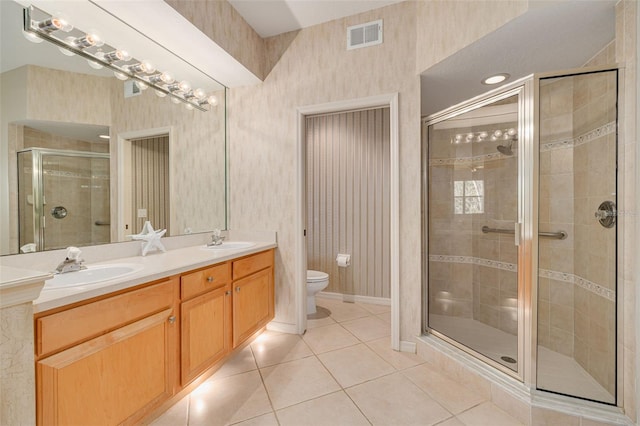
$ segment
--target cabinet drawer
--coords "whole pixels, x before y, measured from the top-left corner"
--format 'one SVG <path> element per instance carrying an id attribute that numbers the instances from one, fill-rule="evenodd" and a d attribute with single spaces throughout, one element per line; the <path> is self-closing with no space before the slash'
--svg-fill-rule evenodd
<path id="1" fill-rule="evenodd" d="M 36 356 L 45 355 L 74 344 L 106 333 L 119 327 L 164 309 L 173 307 L 177 278 L 156 284 L 144 288 L 90 303 L 36 319 Z"/>
<path id="2" fill-rule="evenodd" d="M 273 249 L 265 252 L 259 253 L 233 262 L 233 281 L 273 265 Z"/>
<path id="3" fill-rule="evenodd" d="M 186 274 L 181 277 L 181 299 L 185 300 L 197 295 L 225 286 L 229 279 L 229 266 L 226 262 L 218 265 L 213 266 L 206 269 Z"/>

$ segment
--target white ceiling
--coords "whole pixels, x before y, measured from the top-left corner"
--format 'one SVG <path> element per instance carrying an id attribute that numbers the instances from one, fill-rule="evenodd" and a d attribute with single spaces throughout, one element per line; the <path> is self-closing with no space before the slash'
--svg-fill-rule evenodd
<path id="1" fill-rule="evenodd" d="M 508 73 L 512 76 L 505 84 L 530 74 L 564 70 L 581 67 L 598 52 L 615 38 L 615 0 L 568 0 L 564 1 L 534 1 L 527 12 L 474 43 L 459 51 L 422 73 L 422 115 L 427 116 L 486 92 L 495 87 L 481 84 L 483 78 L 500 73 Z"/>
<path id="2" fill-rule="evenodd" d="M 364 12 L 402 1 L 404 0 L 228 0 L 231 4 L 257 33 L 264 38 L 330 21 Z"/>

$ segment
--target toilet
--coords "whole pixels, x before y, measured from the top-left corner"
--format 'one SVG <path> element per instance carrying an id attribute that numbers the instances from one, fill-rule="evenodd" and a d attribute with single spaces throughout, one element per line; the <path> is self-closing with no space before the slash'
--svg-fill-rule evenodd
<path id="1" fill-rule="evenodd" d="M 324 289 L 328 286 L 329 280 L 329 275 L 323 272 L 312 270 L 307 270 L 307 314 L 316 314 L 316 306 L 315 295 L 320 291 Z"/>

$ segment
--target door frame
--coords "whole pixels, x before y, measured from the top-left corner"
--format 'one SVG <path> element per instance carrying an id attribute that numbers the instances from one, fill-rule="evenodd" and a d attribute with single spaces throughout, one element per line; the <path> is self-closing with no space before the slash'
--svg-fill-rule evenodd
<path id="1" fill-rule="evenodd" d="M 171 195 L 174 191 L 173 168 L 174 149 L 172 141 L 175 140 L 175 129 L 170 126 L 119 133 L 117 137 L 116 156 L 116 161 L 112 162 L 111 171 L 111 176 L 117 176 L 116 189 L 116 196 L 111 198 L 116 200 L 117 204 L 117 208 L 111 210 L 116 212 L 116 220 L 112 217 L 111 222 L 116 224 L 115 228 L 112 226 L 112 241 L 127 241 L 127 235 L 135 234 L 140 230 L 130 229 L 128 234 L 125 232 L 124 225 L 126 217 L 125 208 L 128 204 L 127 198 L 130 194 L 130 189 L 125 186 L 131 183 L 129 177 L 125 177 L 125 172 L 129 169 L 125 166 L 130 162 L 131 148 L 131 139 L 137 139 L 164 135 L 168 135 L 169 139 L 169 192 Z M 171 228 L 173 228 L 173 217 L 173 213 L 170 213 L 170 220 Z M 113 163 L 117 163 L 116 167 Z"/>
<path id="2" fill-rule="evenodd" d="M 306 284 L 307 257 L 306 242 L 306 151 L 305 120 L 306 116 L 317 114 L 343 112 L 368 108 L 385 107 L 390 107 L 390 247 L 390 282 L 391 316 L 391 348 L 395 350 L 401 350 L 400 339 L 399 289 L 400 276 L 399 271 L 399 180 L 399 139 L 398 92 L 373 96 L 305 106 L 297 108 L 297 158 L 295 240 L 296 259 L 294 272 L 295 288 L 296 321 L 295 328 L 297 334 L 303 334 L 307 327 L 306 297 L 307 293 Z"/>

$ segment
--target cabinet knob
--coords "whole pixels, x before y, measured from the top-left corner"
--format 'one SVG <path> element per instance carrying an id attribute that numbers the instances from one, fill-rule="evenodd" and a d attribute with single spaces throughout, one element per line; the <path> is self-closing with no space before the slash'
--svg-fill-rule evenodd
<path id="1" fill-rule="evenodd" d="M 208 276 L 206 280 L 210 283 L 214 281 L 214 278 L 212 276 Z"/>
<path id="2" fill-rule="evenodd" d="M 170 324 L 174 324 L 176 320 L 176 317 L 172 315 L 172 316 L 169 317 L 168 320 Z"/>
<path id="3" fill-rule="evenodd" d="M 240 288 L 241 290 L 240 286 L 238 286 L 235 288 L 236 292 L 240 292 Z"/>
<path id="4" fill-rule="evenodd" d="M 230 291 L 226 291 L 225 294 L 227 296 L 231 295 L 232 292 Z"/>

